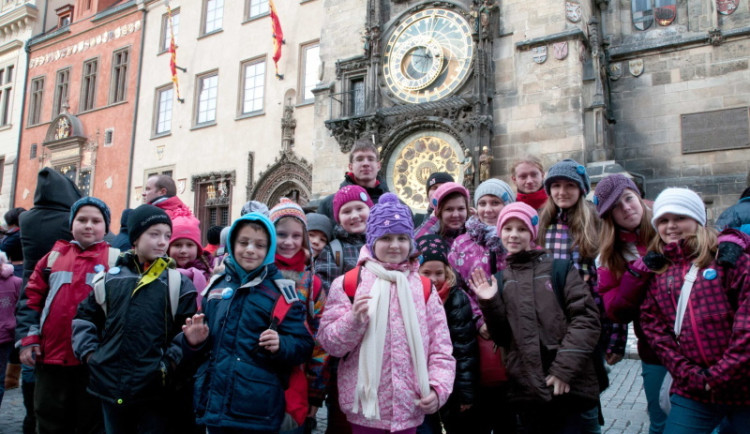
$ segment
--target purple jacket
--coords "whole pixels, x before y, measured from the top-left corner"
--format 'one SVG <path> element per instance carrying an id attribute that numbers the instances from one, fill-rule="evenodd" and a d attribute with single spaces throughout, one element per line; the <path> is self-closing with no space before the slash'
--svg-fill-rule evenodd
<path id="1" fill-rule="evenodd" d="M 343 275 L 333 281 L 318 331 L 317 340 L 331 356 L 341 358 L 338 373 L 339 403 L 349 422 L 362 426 L 393 431 L 400 431 L 421 425 L 425 415 L 414 402 L 419 398 L 418 387 L 405 332 L 403 320 L 394 284 L 392 285 L 388 325 L 385 340 L 381 378 L 378 391 L 381 420 L 368 420 L 360 413 L 352 412 L 358 373 L 358 364 L 360 347 L 368 324 L 358 324 L 352 313 L 352 303 L 343 290 Z M 445 314 L 440 298 L 434 289 L 426 303 L 418 270 L 419 265 L 415 260 L 402 267 L 408 276 L 428 364 L 429 383 L 437 394 L 441 406 L 446 402 L 452 391 L 455 377 L 455 360 L 452 355 L 453 348 Z M 363 267 L 360 274 L 361 280 L 356 290 L 370 292 L 376 279 L 374 274 Z M 368 261 L 375 261 L 367 249 L 362 249 L 358 264 L 362 266 Z"/>
<path id="2" fill-rule="evenodd" d="M 10 264 L 3 264 L 0 267 L 0 343 L 13 342 L 15 338 L 16 319 L 15 318 L 15 309 L 20 293 L 22 279 L 13 275 L 14 267 Z"/>

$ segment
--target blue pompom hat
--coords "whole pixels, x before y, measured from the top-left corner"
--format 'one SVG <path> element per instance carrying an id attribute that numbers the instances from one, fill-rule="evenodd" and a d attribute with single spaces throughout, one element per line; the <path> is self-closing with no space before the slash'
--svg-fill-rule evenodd
<path id="1" fill-rule="evenodd" d="M 109 232 L 111 217 L 110 210 L 104 201 L 95 197 L 87 196 L 76 201 L 71 207 L 69 222 L 70 229 L 71 228 L 76 215 L 82 206 L 92 206 L 100 210 L 103 216 L 105 223 L 105 234 Z"/>
<path id="2" fill-rule="evenodd" d="M 551 194 L 550 190 L 551 184 L 555 181 L 562 179 L 572 181 L 578 184 L 583 193 L 584 196 L 588 194 L 590 190 L 590 182 L 589 177 L 584 166 L 572 159 L 565 159 L 550 167 L 545 178 L 544 183 L 545 192 L 549 195 Z"/>

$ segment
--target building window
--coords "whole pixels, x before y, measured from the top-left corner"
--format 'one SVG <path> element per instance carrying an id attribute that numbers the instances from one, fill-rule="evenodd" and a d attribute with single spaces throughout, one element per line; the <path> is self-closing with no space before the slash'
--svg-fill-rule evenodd
<path id="1" fill-rule="evenodd" d="M 214 123 L 216 119 L 216 112 L 218 91 L 218 72 L 212 72 L 198 77 L 196 86 L 197 94 L 196 102 L 197 100 L 195 123 L 198 125 Z"/>
<path id="2" fill-rule="evenodd" d="M 80 111 L 87 111 L 93 109 L 95 105 L 96 93 L 96 83 L 98 63 L 97 58 L 84 62 L 83 68 L 82 85 L 81 94 Z"/>
<path id="3" fill-rule="evenodd" d="M 0 126 L 10 125 L 12 93 L 12 84 L 14 68 L 14 65 L 8 65 L 6 66 L 0 67 Z"/>
<path id="4" fill-rule="evenodd" d="M 58 17 L 58 28 L 62 28 L 69 25 L 72 19 L 74 8 L 72 4 L 68 4 L 56 9 L 55 11 Z"/>
<path id="5" fill-rule="evenodd" d="M 250 113 L 259 112 L 263 110 L 265 75 L 266 63 L 264 59 L 260 59 L 243 63 L 242 68 L 242 72 L 243 82 L 241 98 L 241 111 L 240 115 L 245 115 Z"/>
<path id="6" fill-rule="evenodd" d="M 268 0 L 246 0 L 246 19 L 253 19 L 259 17 L 264 16 L 269 14 L 269 4 Z"/>
<path id="7" fill-rule="evenodd" d="M 114 141 L 114 130 L 113 128 L 109 128 L 105 130 L 104 137 L 104 146 L 112 146 Z"/>
<path id="8" fill-rule="evenodd" d="M 204 0 L 204 10 L 203 35 L 221 30 L 222 26 L 224 0 Z"/>
<path id="9" fill-rule="evenodd" d="M 365 94 L 364 77 L 357 77 L 359 78 L 354 78 L 350 81 L 349 100 L 349 116 L 356 116 L 363 115 L 365 111 Z"/>
<path id="10" fill-rule="evenodd" d="M 204 237 L 210 227 L 217 225 L 223 226 L 227 226 L 231 223 L 230 216 L 230 208 L 232 200 L 235 177 L 234 172 L 224 172 L 220 173 L 213 173 L 207 176 L 194 176 L 192 179 L 192 184 L 196 193 L 194 205 L 195 215 L 200 221 L 201 232 Z"/>
<path id="11" fill-rule="evenodd" d="M 57 72 L 54 98 L 53 105 L 53 118 L 59 115 L 62 111 L 62 107 L 67 104 L 68 98 L 68 92 L 70 76 L 70 67 Z"/>
<path id="12" fill-rule="evenodd" d="M 42 107 L 44 86 L 45 77 L 39 77 L 31 80 L 31 91 L 28 118 L 29 119 L 28 124 L 33 125 L 40 123 Z"/>
<path id="13" fill-rule="evenodd" d="M 300 51 L 301 55 L 301 71 L 300 75 L 301 79 L 300 88 L 302 89 L 301 96 L 301 103 L 310 103 L 314 101 L 314 96 L 312 92 L 318 81 L 320 64 L 319 49 L 319 42 L 314 43 L 302 46 Z"/>
<path id="14" fill-rule="evenodd" d="M 169 17 L 167 13 L 162 16 L 162 26 L 160 46 L 160 52 L 165 52 L 169 50 L 171 39 L 172 33 L 175 38 L 178 36 L 179 31 L 180 17 L 180 13 L 179 9 L 173 9 L 172 12 L 172 16 L 171 20 L 172 26 L 172 32 L 170 34 Z"/>
<path id="15" fill-rule="evenodd" d="M 126 48 L 115 52 L 113 56 L 112 67 L 111 87 L 110 92 L 110 103 L 118 103 L 126 100 L 128 73 L 129 49 Z"/>
<path id="16" fill-rule="evenodd" d="M 30 150 L 30 157 L 28 158 L 32 159 L 37 158 L 37 149 L 38 145 L 35 143 L 31 145 Z"/>
<path id="17" fill-rule="evenodd" d="M 154 133 L 156 135 L 161 135 L 169 133 L 171 129 L 172 112 L 174 93 L 172 84 L 156 90 L 155 124 Z"/>

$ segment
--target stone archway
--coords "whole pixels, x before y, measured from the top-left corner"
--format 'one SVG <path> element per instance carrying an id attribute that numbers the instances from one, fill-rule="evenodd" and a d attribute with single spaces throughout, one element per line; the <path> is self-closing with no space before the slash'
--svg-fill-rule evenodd
<path id="1" fill-rule="evenodd" d="M 312 194 L 311 190 L 312 182 L 312 165 L 302 158 L 290 151 L 282 151 L 277 161 L 260 174 L 258 182 L 252 187 L 250 199 L 259 201 L 273 207 L 283 197 L 288 197 L 303 206 L 309 202 Z"/>

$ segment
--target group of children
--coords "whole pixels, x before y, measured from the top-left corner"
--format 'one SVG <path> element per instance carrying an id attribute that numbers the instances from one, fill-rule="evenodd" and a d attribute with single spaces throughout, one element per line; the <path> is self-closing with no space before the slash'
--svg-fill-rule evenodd
<path id="1" fill-rule="evenodd" d="M 600 433 L 600 394 L 608 385 L 606 368 L 623 358 L 627 323 L 635 320 L 652 432 L 708 433 L 721 424 L 740 432 L 750 426 L 750 352 L 749 238 L 734 230 L 720 235 L 706 225 L 706 210 L 698 195 L 688 189 L 666 189 L 649 209 L 630 178 L 613 174 L 598 183 L 591 203 L 585 199 L 591 187 L 584 167 L 571 159 L 556 163 L 546 173 L 533 157 L 513 166 L 514 189 L 500 179 L 485 180 L 472 194 L 445 174 L 433 174 L 426 183 L 430 210 L 416 229 L 412 211 L 392 193 L 383 194 L 375 205 L 364 187 L 346 184 L 332 198 L 333 221 L 284 198 L 269 210 L 258 203 L 226 229 L 223 253 L 218 261 L 202 248 L 197 219 L 188 215 L 171 219 L 161 208 L 146 204 L 134 209 L 127 219 L 132 250 L 120 252 L 103 241 L 111 219 L 107 205 L 92 196 L 78 200 L 70 210 L 71 241 L 60 241 L 40 260 L 18 304 L 16 337 L 22 363 L 36 366 L 36 410 L 39 432 L 270 432 L 309 433 L 325 400 L 330 433 L 459 433 L 463 432 Z M 669 418 L 659 407 L 659 389 L 667 372 L 674 378 Z M 355 150 L 376 155 L 376 148 Z"/>

